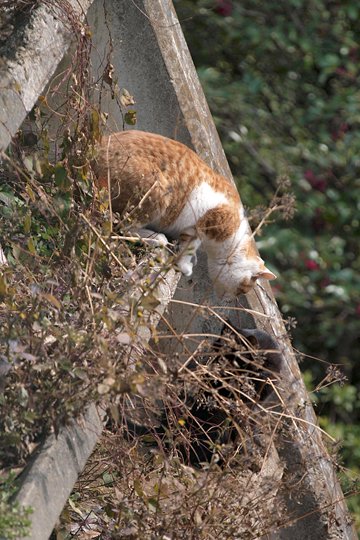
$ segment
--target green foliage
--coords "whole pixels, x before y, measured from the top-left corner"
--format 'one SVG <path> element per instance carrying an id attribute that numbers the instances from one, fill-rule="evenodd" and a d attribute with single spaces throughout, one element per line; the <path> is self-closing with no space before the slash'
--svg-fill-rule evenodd
<path id="1" fill-rule="evenodd" d="M 274 288 L 284 312 L 296 314 L 299 324 L 294 336 L 302 351 L 320 355 L 327 360 L 344 362 L 351 373 L 351 360 L 357 335 L 360 304 L 359 265 L 357 258 L 359 221 L 357 215 L 357 205 L 360 198 L 360 186 L 357 174 L 359 163 L 360 134 L 359 130 L 360 114 L 358 78 L 359 30 L 353 14 L 358 10 L 354 3 L 339 4 L 331 2 L 281 1 L 275 5 L 256 2 L 240 2 L 200 0 L 196 2 L 180 1 L 176 3 L 191 50 L 218 126 L 245 205 L 268 204 L 276 185 L 276 178 L 284 173 L 290 177 L 297 200 L 297 216 L 290 224 L 276 223 L 269 227 L 259 245 L 264 256 L 280 276 Z M 206 35 L 212 35 L 210 47 Z"/>
<path id="2" fill-rule="evenodd" d="M 283 313 L 297 318 L 297 326 L 293 332 L 295 347 L 312 357 L 319 356 L 327 362 L 338 364 L 352 383 L 321 392 L 319 406 L 327 416 L 323 421 L 343 442 L 345 463 L 351 467 L 357 468 L 357 449 L 360 445 L 358 396 L 360 384 L 357 362 L 360 310 L 359 207 L 360 193 L 359 170 L 360 131 L 359 40 L 359 3 L 350 0 L 346 2 L 295 0 L 281 0 L 275 4 L 251 0 L 239 2 L 228 0 L 176 0 L 175 5 L 241 194 L 245 206 L 267 205 L 276 187 L 277 177 L 288 175 L 297 201 L 297 213 L 293 220 L 284 224 L 279 219 L 268 226 L 258 241 L 262 256 L 279 277 L 273 288 Z M 304 359 L 303 366 L 312 370 L 314 380 L 324 378 L 324 364 Z"/>
<path id="3" fill-rule="evenodd" d="M 16 491 L 14 484 L 14 474 L 11 474 L 0 480 L 0 539 L 15 540 L 28 534 L 28 530 L 30 523 L 28 517 L 31 513 L 31 508 L 20 508 L 18 504 L 14 504 L 11 500 Z"/>
<path id="4" fill-rule="evenodd" d="M 331 384 L 332 377 L 325 378 L 314 390 L 313 377 L 310 371 L 306 371 L 304 375 L 308 391 L 312 397 L 319 419 L 319 425 L 337 441 L 341 443 L 341 451 L 336 460 L 340 473 L 340 479 L 344 494 L 348 499 L 349 508 L 354 514 L 357 527 L 359 531 L 360 519 L 360 470 L 359 466 L 360 460 L 360 427 L 358 423 L 353 423 L 353 419 L 360 416 L 360 402 L 358 388 L 354 385 L 341 383 L 339 384 Z"/>

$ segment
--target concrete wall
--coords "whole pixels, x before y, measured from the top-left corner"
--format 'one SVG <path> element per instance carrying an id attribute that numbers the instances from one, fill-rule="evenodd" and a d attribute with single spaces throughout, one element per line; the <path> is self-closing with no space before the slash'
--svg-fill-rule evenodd
<path id="1" fill-rule="evenodd" d="M 71 42 L 71 29 L 54 3 L 51 10 L 45 5 L 41 5 L 31 11 L 30 17 L 11 33 L 4 46 L 0 48 L 0 152 L 6 149 L 12 138 L 46 86 Z M 88 8 L 93 0 L 70 0 L 69 5 L 75 12 L 77 18 L 83 18 Z"/>

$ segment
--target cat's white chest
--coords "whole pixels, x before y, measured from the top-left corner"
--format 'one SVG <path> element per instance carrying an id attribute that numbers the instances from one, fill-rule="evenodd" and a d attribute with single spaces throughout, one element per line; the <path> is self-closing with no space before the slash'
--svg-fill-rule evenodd
<path id="1" fill-rule="evenodd" d="M 214 190 L 208 183 L 203 182 L 194 188 L 180 213 L 174 222 L 166 228 L 165 233 L 175 237 L 183 231 L 183 230 L 194 226 L 200 218 L 206 214 L 206 212 L 222 204 L 229 202 L 225 194 Z"/>

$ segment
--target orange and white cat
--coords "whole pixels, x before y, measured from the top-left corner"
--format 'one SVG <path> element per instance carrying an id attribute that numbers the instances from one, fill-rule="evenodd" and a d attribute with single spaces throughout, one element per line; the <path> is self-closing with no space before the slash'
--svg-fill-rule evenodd
<path id="1" fill-rule="evenodd" d="M 237 190 L 226 178 L 215 172 L 188 147 L 178 142 L 156 134 L 132 130 L 112 134 L 102 139 L 95 161 L 94 169 L 99 187 L 110 187 L 113 212 L 120 212 L 143 237 L 154 238 L 154 231 L 166 234 L 155 234 L 155 243 L 166 245 L 168 237 L 180 240 L 180 254 L 175 265 L 186 276 L 191 276 L 196 256 L 196 251 L 201 245 L 207 254 L 209 274 L 219 297 L 234 297 L 248 292 L 255 284 L 257 279 L 262 278 L 270 280 L 277 277 L 267 269 L 255 249 Z"/>

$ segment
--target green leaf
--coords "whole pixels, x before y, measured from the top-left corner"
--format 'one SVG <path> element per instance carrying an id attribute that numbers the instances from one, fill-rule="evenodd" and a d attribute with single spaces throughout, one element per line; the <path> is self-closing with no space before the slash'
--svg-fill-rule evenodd
<path id="1" fill-rule="evenodd" d="M 8 192 L 0 191 L 0 201 L 4 203 L 7 206 L 11 206 L 15 199 L 13 192 Z"/>
<path id="2" fill-rule="evenodd" d="M 28 211 L 25 217 L 23 226 L 25 234 L 27 234 L 30 232 L 31 228 L 31 213 L 32 212 Z"/>
<path id="3" fill-rule="evenodd" d="M 31 237 L 30 237 L 27 242 L 27 247 L 30 253 L 34 255 L 36 254 L 36 249 L 34 239 Z"/>
<path id="4" fill-rule="evenodd" d="M 154 513 L 159 510 L 159 502 L 157 498 L 151 497 L 147 499 L 147 503 L 150 511 Z"/>
<path id="5" fill-rule="evenodd" d="M 4 275 L 2 274 L 0 274 L 0 297 L 2 297 L 6 295 L 8 290 L 7 283 Z"/>
<path id="6" fill-rule="evenodd" d="M 134 489 L 136 493 L 140 498 L 144 498 L 145 496 L 142 486 L 141 482 L 140 482 L 139 478 L 135 478 L 134 481 Z"/>
<path id="7" fill-rule="evenodd" d="M 103 473 L 102 477 L 104 484 L 104 485 L 108 486 L 113 484 L 114 482 L 114 478 L 112 474 L 107 472 L 106 472 L 104 473 Z"/>
<path id="8" fill-rule="evenodd" d="M 126 124 L 134 126 L 137 122 L 136 111 L 134 110 L 130 110 L 125 113 L 124 118 Z"/>
<path id="9" fill-rule="evenodd" d="M 323 55 L 319 58 L 318 63 L 321 67 L 326 68 L 334 68 L 340 65 L 341 59 L 338 55 L 332 53 L 328 53 L 328 54 Z"/>
<path id="10" fill-rule="evenodd" d="M 31 184 L 27 184 L 25 189 L 26 191 L 26 192 L 30 198 L 31 201 L 34 202 L 35 202 L 36 199 L 35 194 L 33 190 L 30 185 Z"/>
<path id="11" fill-rule="evenodd" d="M 150 311 L 153 310 L 160 305 L 161 301 L 156 297 L 154 293 L 150 292 L 150 293 L 143 294 L 145 295 L 141 298 L 141 306 L 145 309 Z"/>
<path id="12" fill-rule="evenodd" d="M 94 140 L 99 140 L 100 138 L 100 118 L 99 111 L 95 109 L 92 109 L 91 112 L 90 118 L 91 134 Z"/>
<path id="13" fill-rule="evenodd" d="M 56 185 L 63 191 L 67 191 L 71 186 L 71 183 L 68 177 L 68 174 L 66 169 L 63 165 L 59 164 L 55 166 L 54 172 L 54 176 Z"/>

